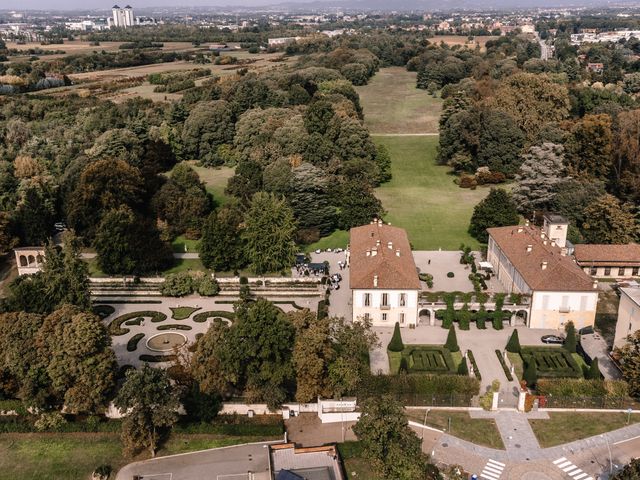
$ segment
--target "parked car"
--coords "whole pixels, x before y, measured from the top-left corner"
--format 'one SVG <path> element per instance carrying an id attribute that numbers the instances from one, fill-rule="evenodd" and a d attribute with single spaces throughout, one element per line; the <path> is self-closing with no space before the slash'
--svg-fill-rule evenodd
<path id="1" fill-rule="evenodd" d="M 317 249 L 316 248 L 315 253 L 318 254 L 322 253 L 322 250 L 321 249 Z"/>
<path id="2" fill-rule="evenodd" d="M 582 328 L 578 331 L 579 335 L 583 335 L 594 334 L 595 332 L 593 326 L 588 326 Z"/>
<path id="3" fill-rule="evenodd" d="M 560 345 L 564 344 L 565 339 L 563 337 L 556 335 L 545 335 L 541 337 L 541 341 L 546 344 L 560 344 Z"/>
<path id="4" fill-rule="evenodd" d="M 58 231 L 63 231 L 67 228 L 66 223 L 62 222 L 57 222 L 54 224 L 54 228 Z"/>
<path id="5" fill-rule="evenodd" d="M 336 282 L 333 282 L 331 285 L 331 289 L 336 290 L 340 289 L 340 285 Z"/>

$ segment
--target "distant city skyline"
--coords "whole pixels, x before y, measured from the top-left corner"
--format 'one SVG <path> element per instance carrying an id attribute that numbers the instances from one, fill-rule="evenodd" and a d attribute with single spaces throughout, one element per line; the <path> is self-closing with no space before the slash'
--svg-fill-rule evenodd
<path id="1" fill-rule="evenodd" d="M 60 0 L 55 3 L 55 8 L 53 8 L 51 2 L 44 0 L 3 0 L 1 7 L 4 10 L 10 10 L 14 9 L 18 11 L 27 10 L 87 10 L 91 9 L 98 10 L 110 11 L 113 5 L 122 3 L 122 6 L 128 3 L 135 8 L 162 7 L 187 7 L 192 6 L 197 7 L 210 6 L 214 7 L 219 6 L 237 6 L 241 7 L 269 5 L 280 2 L 271 0 L 142 0 L 130 2 L 118 2 L 114 0 L 107 2 L 103 0 Z"/>

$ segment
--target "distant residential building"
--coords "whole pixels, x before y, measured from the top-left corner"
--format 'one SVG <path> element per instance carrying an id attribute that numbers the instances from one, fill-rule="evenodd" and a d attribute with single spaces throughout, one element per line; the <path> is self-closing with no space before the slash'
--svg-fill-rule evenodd
<path id="1" fill-rule="evenodd" d="M 117 5 L 112 6 L 112 17 L 110 20 L 110 25 L 116 28 L 124 28 L 131 27 L 135 25 L 135 19 L 133 9 L 130 5 L 126 5 L 123 9 Z"/>
<path id="2" fill-rule="evenodd" d="M 350 232 L 349 264 L 350 272 L 350 286 L 352 293 L 353 319 L 370 318 L 374 326 L 392 326 L 397 322 L 402 326 L 416 325 L 418 318 L 418 298 L 421 286 L 409 241 L 405 229 L 385 224 L 380 220 L 367 225 L 352 228 Z"/>
<path id="3" fill-rule="evenodd" d="M 588 63 L 586 69 L 590 72 L 596 73 L 600 73 L 604 70 L 604 66 L 603 63 Z"/>
<path id="4" fill-rule="evenodd" d="M 290 43 L 292 43 L 300 39 L 302 37 L 295 36 L 297 37 L 287 37 L 269 38 L 268 41 L 268 45 L 271 46 L 279 46 L 286 45 Z"/>
<path id="5" fill-rule="evenodd" d="M 618 310 L 618 314 L 614 339 L 614 347 L 622 347 L 626 342 L 626 337 L 631 334 L 640 329 L 640 288 L 620 288 L 620 301 Z"/>
<path id="6" fill-rule="evenodd" d="M 594 325 L 598 297 L 597 280 L 591 279 L 567 254 L 566 230 L 568 222 L 560 216 L 547 216 L 543 229 L 530 225 L 492 228 L 488 229 L 489 236 L 487 258 L 497 278 L 508 293 L 523 293 L 531 296 L 531 307 L 527 325 L 532 328 L 547 328 L 562 329 L 567 322 L 572 321 L 577 328 Z"/>
<path id="7" fill-rule="evenodd" d="M 594 244 L 579 244 L 575 245 L 574 256 L 578 265 L 589 275 L 596 278 L 616 278 L 620 279 L 640 276 L 640 244 L 631 244 L 618 245 Z"/>

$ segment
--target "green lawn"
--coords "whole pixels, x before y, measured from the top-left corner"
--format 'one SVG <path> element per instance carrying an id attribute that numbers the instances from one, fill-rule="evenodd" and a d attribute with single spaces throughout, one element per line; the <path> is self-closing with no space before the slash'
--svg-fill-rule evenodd
<path id="1" fill-rule="evenodd" d="M 627 426 L 627 413 L 586 413 L 564 412 L 549 412 L 550 420 L 535 419 L 529 420 L 532 428 L 542 448 L 550 447 L 600 434 Z M 640 414 L 633 414 L 630 418 L 630 423 L 640 423 Z"/>
<path id="2" fill-rule="evenodd" d="M 365 124 L 372 133 L 385 133 L 389 134 L 404 133 L 437 133 L 442 105 L 442 99 L 434 98 L 425 91 L 416 88 L 416 72 L 409 72 L 403 67 L 382 68 L 365 86 L 356 87 L 365 113 Z"/>
<path id="3" fill-rule="evenodd" d="M 490 188 L 480 187 L 476 190 L 462 189 L 453 183 L 454 176 L 449 173 L 449 167 L 436 165 L 435 160 L 438 137 L 415 136 L 403 137 L 386 137 L 378 136 L 373 138 L 377 145 L 383 144 L 388 148 L 392 158 L 392 180 L 375 190 L 387 213 L 384 219 L 407 230 L 411 244 L 415 250 L 459 249 L 461 242 L 478 249 L 479 245 L 467 232 L 474 206 L 488 194 Z"/>
<path id="4" fill-rule="evenodd" d="M 206 271 L 206 270 L 200 259 L 174 259 L 174 265 L 170 268 L 161 273 L 164 275 L 186 271 L 193 270 Z"/>
<path id="5" fill-rule="evenodd" d="M 377 475 L 370 461 L 363 456 L 362 447 L 360 442 L 352 441 L 341 443 L 337 445 L 338 450 L 343 461 L 348 480 L 382 480 L 382 476 Z"/>
<path id="6" fill-rule="evenodd" d="M 172 248 L 173 252 L 180 253 L 194 253 L 198 251 L 199 240 L 187 239 L 183 234 L 174 239 L 171 243 Z"/>
<path id="7" fill-rule="evenodd" d="M 179 320 L 183 320 L 189 318 L 194 312 L 198 311 L 202 307 L 194 307 L 185 306 L 181 307 L 169 307 L 172 312 L 172 319 Z"/>
<path id="8" fill-rule="evenodd" d="M 326 237 L 322 238 L 318 241 L 305 247 L 305 252 L 312 252 L 318 249 L 324 250 L 327 248 L 341 248 L 345 249 L 349 242 L 349 232 L 342 230 L 336 230 L 330 235 Z"/>
<path id="9" fill-rule="evenodd" d="M 0 434 L 0 480 L 72 480 L 87 479 L 95 468 L 102 464 L 110 465 L 115 472 L 124 465 L 132 461 L 147 458 L 147 453 L 135 458 L 124 458 L 119 434 L 79 433 L 57 434 Z M 258 441 L 255 437 L 231 437 L 216 435 L 191 435 L 177 434 L 172 436 L 159 452 L 157 456 L 161 456 Z"/>
<path id="10" fill-rule="evenodd" d="M 471 442 L 492 448 L 501 449 L 505 449 L 499 432 L 493 419 L 476 419 L 469 416 L 468 412 L 464 412 L 441 410 L 430 410 L 427 415 L 425 424 L 425 409 L 412 409 L 406 411 L 407 417 L 411 420 L 448 432 L 452 435 Z M 451 429 L 449 432 L 449 425 Z"/>
<path id="11" fill-rule="evenodd" d="M 196 161 L 190 161 L 189 164 L 198 174 L 201 180 L 205 183 L 207 191 L 214 197 L 215 202 L 219 205 L 223 205 L 228 202 L 229 198 L 224 193 L 224 189 L 226 188 L 228 179 L 234 175 L 234 168 L 228 167 L 218 167 L 212 168 L 199 166 Z"/>

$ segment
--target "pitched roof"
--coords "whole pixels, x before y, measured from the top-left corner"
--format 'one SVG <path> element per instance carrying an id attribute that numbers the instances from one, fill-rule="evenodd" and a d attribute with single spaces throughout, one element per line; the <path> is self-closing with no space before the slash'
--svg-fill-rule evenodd
<path id="1" fill-rule="evenodd" d="M 579 244 L 575 245 L 574 255 L 578 263 L 583 266 L 640 266 L 640 244 L 631 243 L 631 244 L 608 245 L 604 244 Z"/>
<path id="2" fill-rule="evenodd" d="M 486 230 L 532 290 L 547 291 L 593 291 L 593 280 L 570 258 L 561 254 L 561 249 L 547 238 L 543 236 L 543 232 L 535 226 L 511 226 L 491 228 Z M 545 261 L 547 267 L 542 269 Z M 530 245 L 532 250 L 527 251 Z"/>
<path id="3" fill-rule="evenodd" d="M 379 222 L 353 228 L 350 232 L 350 288 L 355 289 L 409 289 L 420 290 L 421 286 L 413 256 L 407 235 L 404 229 Z M 377 277 L 377 286 L 374 286 L 374 277 Z"/>

